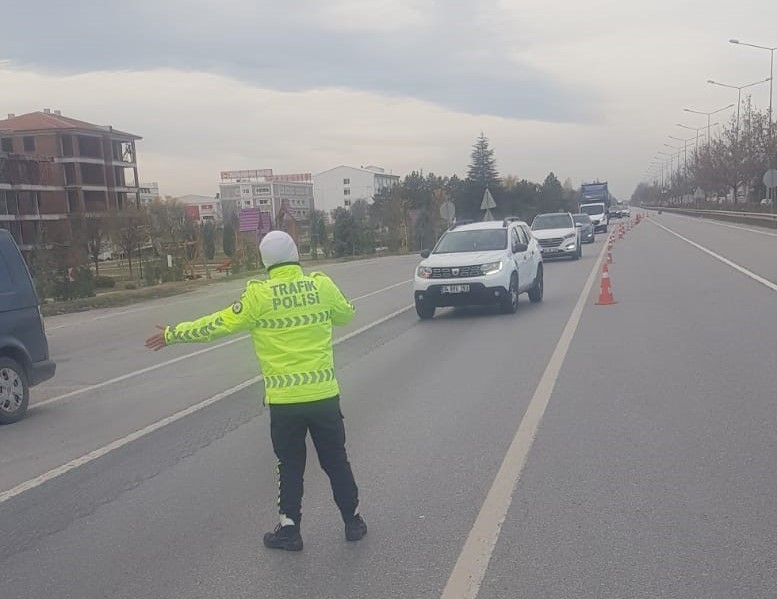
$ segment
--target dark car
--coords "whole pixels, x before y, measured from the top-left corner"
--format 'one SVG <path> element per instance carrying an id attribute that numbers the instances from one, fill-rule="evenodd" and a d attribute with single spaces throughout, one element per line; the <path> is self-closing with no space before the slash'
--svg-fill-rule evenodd
<path id="1" fill-rule="evenodd" d="M 38 300 L 31 277 L 21 254 L 13 238 L 7 230 L 0 228 L 0 424 L 10 424 L 23 418 L 29 404 L 29 388 L 54 377 L 56 366 L 49 356 L 49 350 Z"/>
<path id="2" fill-rule="evenodd" d="M 593 222 L 588 214 L 581 213 L 572 215 L 576 226 L 579 226 L 581 234 L 581 239 L 582 243 L 594 243 L 595 239 L 595 228 Z"/>
<path id="3" fill-rule="evenodd" d="M 611 204 L 610 209 L 609 207 L 608 214 L 610 219 L 618 219 L 622 217 L 622 210 L 620 206 L 616 204 Z"/>

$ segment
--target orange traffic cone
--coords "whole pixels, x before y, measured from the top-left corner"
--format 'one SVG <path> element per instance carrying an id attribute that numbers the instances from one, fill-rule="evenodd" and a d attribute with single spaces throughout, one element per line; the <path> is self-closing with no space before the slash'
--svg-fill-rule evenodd
<path id="1" fill-rule="evenodd" d="M 624 239 L 625 233 L 623 226 L 621 226 L 619 230 L 618 239 L 620 240 Z"/>
<path id="2" fill-rule="evenodd" d="M 612 293 L 610 282 L 609 269 L 607 263 L 605 263 L 602 270 L 600 289 L 600 295 L 595 305 L 612 305 L 617 303 Z"/>
<path id="3" fill-rule="evenodd" d="M 612 264 L 613 263 L 611 247 L 609 247 L 607 253 L 607 262 L 608 264 Z"/>

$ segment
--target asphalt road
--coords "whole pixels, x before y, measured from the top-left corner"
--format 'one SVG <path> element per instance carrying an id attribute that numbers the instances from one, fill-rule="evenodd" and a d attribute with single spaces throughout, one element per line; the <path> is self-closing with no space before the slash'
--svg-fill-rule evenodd
<path id="1" fill-rule="evenodd" d="M 432 322 L 419 322 L 411 309 L 411 277 L 416 258 L 394 258 L 325 268 L 357 304 L 358 320 L 338 334 L 336 353 L 351 458 L 370 532 L 360 544 L 346 544 L 326 480 L 309 452 L 301 554 L 274 553 L 261 547 L 261 534 L 275 525 L 275 467 L 260 383 L 239 386 L 259 373 L 245 339 L 198 354 L 209 346 L 176 347 L 154 355 L 141 347 L 154 324 L 189 318 L 231 303 L 240 292 L 238 284 L 220 284 L 184 297 L 134 307 L 48 319 L 51 348 L 61 367 L 54 382 L 37 390 L 28 419 L 0 430 L 0 596 L 5 598 L 189 597 L 408 597 L 587 597 L 772 598 L 777 588 L 777 553 L 775 400 L 777 396 L 777 237 L 666 214 L 653 215 L 615 244 L 611 273 L 617 305 L 595 306 L 599 284 L 581 296 L 602 252 L 601 236 L 580 261 L 546 263 L 545 302 L 533 306 L 524 295 L 517 315 L 500 315 L 491 310 L 440 311 Z M 503 519 L 483 508 L 500 488 L 509 492 Z M 448 581 L 480 568 L 484 575 L 466 593 Z M 533 417 L 539 426 L 526 444 L 515 443 Z M 518 453 L 526 462 L 512 475 L 507 467 Z M 500 526 L 492 536 L 482 524 L 495 516 Z M 466 550 L 474 538 L 479 567 Z M 547 408 L 538 409 L 543 392 L 550 393 Z"/>

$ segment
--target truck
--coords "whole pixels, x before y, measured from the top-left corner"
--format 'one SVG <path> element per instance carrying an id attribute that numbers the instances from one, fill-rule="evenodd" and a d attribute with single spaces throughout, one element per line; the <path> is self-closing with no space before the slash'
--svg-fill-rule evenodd
<path id="1" fill-rule="evenodd" d="M 596 181 L 591 183 L 582 183 L 580 191 L 580 198 L 579 205 L 583 204 L 603 202 L 607 210 L 609 210 L 612 198 L 608 190 L 608 183 Z"/>
<path id="2" fill-rule="evenodd" d="M 609 212 L 612 198 L 608 190 L 608 186 L 607 181 L 603 182 L 596 181 L 591 183 L 583 183 L 581 186 L 579 204 L 579 212 L 588 214 L 593 222 L 596 231 L 607 232 L 609 221 Z"/>

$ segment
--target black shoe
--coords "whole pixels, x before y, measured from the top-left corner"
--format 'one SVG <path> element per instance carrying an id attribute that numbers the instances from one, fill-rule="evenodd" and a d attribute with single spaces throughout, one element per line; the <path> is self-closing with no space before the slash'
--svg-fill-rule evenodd
<path id="1" fill-rule="evenodd" d="M 345 536 L 347 541 L 360 541 L 367 533 L 367 525 L 361 516 L 357 514 L 345 523 Z"/>
<path id="2" fill-rule="evenodd" d="M 303 548 L 303 541 L 298 527 L 291 525 L 283 527 L 279 524 L 272 533 L 266 533 L 263 539 L 265 547 L 273 549 L 279 549 L 289 551 L 301 551 Z"/>

